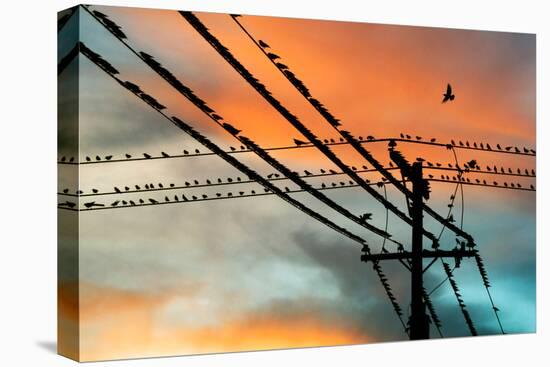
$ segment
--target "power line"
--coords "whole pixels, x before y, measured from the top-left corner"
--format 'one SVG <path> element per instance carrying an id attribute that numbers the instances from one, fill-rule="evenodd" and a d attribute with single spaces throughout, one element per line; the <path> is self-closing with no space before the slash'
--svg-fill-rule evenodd
<path id="1" fill-rule="evenodd" d="M 192 127 L 176 117 L 169 118 L 155 103 L 150 103 L 148 98 L 144 98 L 143 92 L 138 93 L 127 88 L 127 84 L 114 75 L 119 72 L 115 69 L 99 55 L 91 51 L 82 43 L 80 43 L 80 51 L 89 59 L 121 85 L 147 103 L 161 115 L 210 150 L 217 153 L 220 157 L 252 179 L 256 180 L 263 186 L 276 194 L 285 201 L 297 208 L 308 215 L 348 238 L 362 244 L 364 252 L 370 253 L 369 247 L 366 241 L 360 237 L 339 226 L 328 219 L 287 195 L 281 190 L 266 180 L 256 172 L 226 153 L 215 144 L 192 128 Z M 385 288 L 387 293 L 390 298 L 391 303 L 403 324 L 400 314 L 400 309 L 395 307 L 394 297 L 390 290 Z M 383 281 L 381 268 L 377 273 L 381 281 Z"/>
<path id="2" fill-rule="evenodd" d="M 382 195 L 368 185 L 354 172 L 332 152 L 329 147 L 325 146 L 316 136 L 276 99 L 272 95 L 265 86 L 257 80 L 229 51 L 226 47 L 221 44 L 208 30 L 192 12 L 179 11 L 180 15 L 226 60 L 242 77 L 294 127 L 312 143 L 328 158 L 367 192 L 405 222 L 412 226 L 412 221 L 408 216 L 390 202 L 385 201 Z M 433 241 L 436 239 L 434 235 L 425 229 L 423 229 L 423 234 Z"/>
<path id="3" fill-rule="evenodd" d="M 225 181 L 220 178 L 214 179 L 215 178 L 204 179 L 205 184 L 197 183 L 192 184 L 188 181 L 183 185 L 168 184 L 166 187 L 162 183 L 156 185 L 150 184 L 138 185 L 140 188 L 132 189 L 129 187 L 137 185 L 131 184 L 121 185 L 122 189 L 112 191 L 89 193 L 88 194 L 75 192 L 75 193 L 66 192 L 58 192 L 59 195 L 79 197 L 88 197 L 108 195 L 128 194 L 142 192 L 149 192 L 173 190 L 188 189 L 221 186 L 256 183 L 256 181 L 250 180 L 244 180 L 239 177 L 233 178 L 228 176 Z M 505 189 L 529 191 L 535 191 L 535 188 L 522 187 L 518 187 L 517 184 L 510 183 L 505 186 L 500 184 L 496 186 L 490 183 L 461 181 L 457 183 L 457 189 L 459 184 L 492 187 Z M 301 179 L 307 179 L 345 175 L 345 173 L 333 171 L 333 173 L 309 174 L 298 175 Z M 285 176 L 273 177 L 274 174 L 269 174 L 266 179 L 273 182 L 290 180 Z M 426 180 L 435 182 L 454 183 L 458 180 L 432 178 Z M 369 173 L 378 172 L 374 169 L 368 169 L 364 170 L 357 170 L 356 173 Z M 386 184 L 384 180 L 371 185 Z M 387 170 L 395 170 L 398 168 L 388 166 Z M 442 230 L 438 237 L 440 240 L 442 231 L 446 226 L 442 226 Z M 358 184 L 351 184 L 350 187 L 358 187 Z M 367 184 L 371 184 L 367 178 Z M 192 182 L 196 180 L 189 180 Z M 448 205 L 455 205 L 453 203 Z"/>
<path id="4" fill-rule="evenodd" d="M 372 225 L 363 220 L 332 200 L 312 188 L 296 174 L 287 168 L 249 139 L 243 136 L 237 136 L 241 132 L 229 124 L 220 122 L 223 117 L 214 114 L 214 111 L 201 99 L 170 72 L 166 69 L 150 55 L 143 52 L 138 53 L 133 47 L 128 44 L 120 37 L 112 33 L 120 41 L 152 69 L 156 72 L 210 118 L 210 119 L 223 128 L 266 162 L 276 169 L 293 182 L 329 207 L 358 224 L 370 230 L 370 231 L 391 241 L 391 235 Z M 92 16 L 102 24 L 104 19 L 108 19 L 105 14 L 100 20 L 93 12 L 86 9 Z M 128 88 L 141 91 L 137 85 L 133 84 L 131 86 L 127 85 Z M 120 28 L 114 22 L 110 21 L 117 30 L 117 32 L 122 32 Z"/>
<path id="5" fill-rule="evenodd" d="M 336 119 L 320 101 L 312 97 L 309 90 L 301 80 L 285 65 L 274 61 L 280 59 L 280 56 L 264 50 L 269 47 L 267 44 L 261 45 L 233 15 L 233 19 L 266 57 L 298 91 L 323 117 L 340 135 L 354 147 L 356 151 L 375 167 L 385 177 L 397 188 L 405 194 L 407 198 L 411 198 L 413 193 L 392 176 L 390 172 L 386 171 L 383 167 L 369 152 L 365 150 L 361 144 L 357 144 L 357 140 L 348 132 L 338 128 L 341 124 L 339 119 Z M 205 26 L 190 12 L 180 12 L 181 15 L 225 58 L 237 70 L 237 63 L 233 63 L 226 57 L 222 54 L 224 50 L 229 56 L 233 57 L 227 49 L 223 50 L 216 49 L 215 42 L 221 45 L 217 39 L 209 33 Z M 473 238 L 467 233 L 450 223 L 446 223 L 445 219 L 427 205 L 428 204 L 422 203 L 424 210 L 435 219 L 443 224 L 446 224 L 452 231 L 466 239 L 470 242 L 473 242 Z M 468 142 L 465 144 L 460 141 L 458 145 L 470 147 Z M 448 147 L 450 150 L 455 144 L 454 140 Z M 309 135 L 303 134 L 312 142 L 314 142 Z M 269 100 L 270 95 L 263 95 L 266 100 Z M 286 109 L 282 108 L 281 114 L 285 115 Z M 519 153 L 522 151 L 515 146 L 515 151 Z M 513 147 L 508 147 L 504 151 L 511 151 Z M 524 148 L 526 153 L 531 152 L 526 148 Z M 291 124 L 293 123 L 285 116 Z M 247 70 L 239 64 L 245 71 Z M 416 138 L 420 141 L 420 136 Z M 254 86 L 252 82 L 248 82 Z"/>
<path id="6" fill-rule="evenodd" d="M 237 195 L 240 192 L 227 192 L 222 196 L 218 197 L 198 198 L 192 200 L 180 201 L 160 202 L 156 204 L 146 203 L 142 205 L 137 205 L 134 207 L 145 206 L 159 205 L 171 203 L 174 204 L 178 203 L 182 204 L 203 201 L 221 200 L 243 198 L 255 196 L 263 196 L 274 195 L 276 194 L 271 192 L 261 193 L 256 193 L 253 189 L 254 193 L 249 194 Z M 119 193 L 114 193 L 118 195 L 142 193 L 145 194 L 149 192 L 162 191 L 169 191 L 173 192 L 178 190 L 187 189 L 193 189 L 199 187 L 211 187 L 229 185 L 226 183 L 217 184 L 194 186 L 188 186 L 148 190 L 132 191 L 123 191 Z M 315 188 L 319 191 L 358 188 L 358 184 L 346 184 L 344 185 L 333 183 L 333 185 Z M 58 195 L 78 198 L 102 196 L 103 195 L 110 195 L 113 193 L 84 194 L 77 195 L 65 193 L 58 193 Z M 98 210 L 125 208 L 123 207 L 131 208 L 135 206 L 117 206 L 113 207 L 106 207 L 86 209 L 82 209 L 79 211 Z M 377 186 L 379 187 L 387 184 L 387 182 L 381 181 L 369 183 L 370 186 Z M 306 192 L 306 190 L 300 189 L 288 189 L 287 194 Z M 236 184 L 259 183 L 256 181 L 251 181 L 241 182 Z M 62 209 L 69 209 L 75 211 L 74 207 L 69 207 L 63 206 Z M 498 188 L 507 189 L 513 189 L 510 187 L 499 186 Z M 454 182 L 442 181 L 446 183 L 455 184 Z M 496 186 L 484 185 L 493 188 Z M 514 190 L 523 190 L 517 188 Z"/>
<path id="7" fill-rule="evenodd" d="M 369 253 L 370 249 L 365 240 L 358 236 L 353 234 L 347 230 L 338 226 L 328 219 L 312 210 L 301 203 L 293 199 L 254 171 L 243 164 L 230 155 L 225 154 L 223 150 L 213 143 L 210 140 L 176 117 L 169 118 L 155 103 L 147 103 L 165 118 L 190 135 L 207 148 L 216 153 L 223 159 L 245 174 L 252 179 L 256 180 L 266 188 L 276 193 L 281 198 L 310 216 L 336 231 L 357 242 L 363 244 L 363 251 Z M 94 63 L 122 86 L 127 87 L 125 83 L 113 74 L 118 72 L 111 65 L 81 43 L 80 50 L 88 59 Z M 400 315 L 400 311 L 391 291 L 383 284 L 394 309 L 403 324 L 403 321 Z M 128 90 L 141 99 L 147 102 L 143 95 L 131 90 Z M 383 282 L 383 274 L 380 268 L 377 272 L 381 282 Z"/>
<path id="8" fill-rule="evenodd" d="M 70 157 L 72 161 L 67 160 L 67 158 L 58 160 L 57 164 L 76 165 L 89 165 L 109 163 L 131 162 L 136 161 L 151 160 L 198 157 L 216 155 L 210 152 L 194 153 L 190 151 L 186 151 L 187 153 L 180 154 L 182 153 L 155 156 L 150 154 L 150 158 L 130 156 L 123 158 L 115 158 L 111 155 L 100 154 L 102 155 L 95 155 L 101 158 L 100 160 L 80 161 L 75 161 L 75 157 Z M 312 143 L 307 143 L 302 145 L 285 146 L 265 148 L 263 150 L 270 151 L 288 150 L 314 148 L 315 147 Z M 401 141 L 405 143 L 409 143 L 414 144 L 419 142 L 392 138 L 379 138 L 381 139 L 365 140 L 358 140 L 362 144 L 396 141 Z M 233 149 L 229 150 L 224 150 L 227 154 L 251 153 L 251 151 L 243 146 L 238 149 L 232 146 Z M 349 142 L 331 142 L 327 139 L 323 139 L 329 141 L 328 143 L 324 142 L 324 144 L 328 146 L 349 145 Z M 67 66 L 63 65 L 63 70 Z M 487 170 L 487 174 L 492 171 Z M 511 173 L 512 176 L 517 174 Z M 524 175 L 519 173 L 516 175 Z M 59 65 L 61 66 L 61 61 Z"/>

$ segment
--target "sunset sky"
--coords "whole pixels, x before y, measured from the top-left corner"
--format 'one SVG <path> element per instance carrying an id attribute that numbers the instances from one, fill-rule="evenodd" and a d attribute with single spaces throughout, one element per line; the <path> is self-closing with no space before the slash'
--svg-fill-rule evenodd
<path id="1" fill-rule="evenodd" d="M 85 212 L 79 214 L 79 266 L 80 312 L 68 301 L 76 280 L 60 276 L 60 308 L 63 321 L 80 324 L 80 360 L 92 360 L 407 340 L 371 265 L 360 262 L 361 247 L 274 196 Z M 535 148 L 535 35 L 251 16 L 244 16 L 240 20 L 256 39 L 262 39 L 338 119 L 354 136 L 396 137 L 403 133 L 448 143 L 451 139 L 495 145 Z M 134 48 L 152 55 L 219 114 L 263 148 L 292 145 L 294 139 L 307 140 L 267 103 L 176 11 L 93 6 L 120 26 Z M 203 147 L 117 83 L 81 54 L 59 78 L 60 89 L 68 83 L 71 68 L 79 67 L 79 153 L 75 153 L 75 136 L 69 133 L 72 122 L 67 116 L 76 96 L 59 95 L 59 156 L 106 156 L 178 154 Z M 535 192 L 464 186 L 464 229 L 475 238 L 492 282 L 491 291 L 507 333 L 535 332 Z M 59 37 L 59 59 L 75 45 L 67 36 L 79 29 L 81 41 L 120 71 L 119 78 L 135 83 L 166 106 L 166 113 L 184 120 L 224 149 L 241 145 L 128 50 L 83 9 L 66 24 Z M 245 176 L 216 156 L 79 166 L 79 189 L 87 193 L 146 183 L 182 184 L 187 181 Z M 336 133 L 250 41 L 228 14 L 195 13 L 221 43 L 294 114 L 320 138 L 338 138 Z M 500 333 L 474 261 L 466 259 L 454 274 L 480 335 Z M 356 214 L 373 213 L 371 224 L 385 228 L 385 213 L 382 206 L 359 187 L 325 191 L 326 195 Z M 444 337 L 465 336 L 469 334 L 448 282 L 431 296 L 442 320 Z M 460 163 L 476 159 L 481 167 L 489 166 L 535 169 L 534 157 L 457 149 Z M 272 152 L 273 156 L 295 171 L 336 168 L 320 153 L 310 148 Z M 380 250 L 382 239 L 343 217 L 309 195 L 300 192 L 293 197 L 367 240 L 375 252 Z M 410 299 L 410 273 L 399 264 L 389 261 L 382 264 L 407 318 Z M 412 160 L 420 156 L 431 162 L 454 163 L 452 152 L 443 148 L 401 143 L 396 147 Z M 455 185 L 433 182 L 429 205 L 444 216 Z M 187 196 L 263 189 L 258 183 L 239 186 L 178 190 Z M 390 213 L 388 231 L 400 242 L 410 243 L 410 228 Z M 359 167 L 367 163 L 349 147 L 339 145 L 333 149 L 345 163 Z M 264 175 L 275 171 L 251 153 L 234 156 Z M 59 192 L 66 188 L 76 192 L 73 167 L 60 166 Z M 430 290 L 445 277 L 440 262 L 424 274 L 426 290 Z M 387 143 L 370 143 L 366 147 L 381 163 L 388 164 Z M 469 177 L 534 185 L 533 178 L 497 177 L 470 173 Z M 406 212 L 404 196 L 388 186 L 388 199 Z M 75 225 L 75 212 L 58 210 L 61 227 Z M 452 83 L 456 96 L 452 103 L 440 103 L 447 83 Z M 125 195 L 125 197 L 163 200 L 165 192 Z M 441 247 L 451 249 L 455 244 L 454 236 L 445 230 Z M 438 234 L 442 226 L 425 216 L 426 229 Z M 60 231 L 60 246 L 71 246 L 71 236 Z M 116 197 L 103 195 L 93 200 L 109 205 Z M 343 180 L 339 177 L 309 180 L 316 184 Z M 371 173 L 362 176 L 375 182 L 381 176 Z M 460 225 L 459 199 L 453 213 Z M 277 182 L 277 186 L 295 188 L 289 181 Z"/>

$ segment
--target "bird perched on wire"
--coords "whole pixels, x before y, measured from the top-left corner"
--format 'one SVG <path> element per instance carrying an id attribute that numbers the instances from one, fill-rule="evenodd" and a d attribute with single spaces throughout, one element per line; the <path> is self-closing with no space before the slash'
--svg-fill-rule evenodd
<path id="1" fill-rule="evenodd" d="M 307 142 L 302 141 L 297 139 L 293 139 L 294 143 L 298 146 L 307 145 Z"/>
<path id="2" fill-rule="evenodd" d="M 273 53 L 268 53 L 267 56 L 272 60 L 280 59 L 280 56 L 277 55 Z"/>
<path id="3" fill-rule="evenodd" d="M 222 125 L 227 131 L 233 135 L 237 135 L 242 131 L 240 130 L 239 130 L 228 123 L 223 123 Z"/>
<path id="4" fill-rule="evenodd" d="M 360 215 L 359 219 L 360 218 L 362 222 L 364 222 L 368 220 L 372 219 L 372 213 L 367 213 Z"/>
<path id="5" fill-rule="evenodd" d="M 258 41 L 260 42 L 258 42 L 261 47 L 264 48 L 270 48 L 270 46 L 265 42 L 261 40 Z"/>
<path id="6" fill-rule="evenodd" d="M 87 208 L 91 208 L 95 206 L 96 207 L 101 207 L 105 206 L 104 204 L 100 204 L 95 202 L 94 200 L 93 202 L 89 202 L 84 204 L 85 207 Z"/>
<path id="7" fill-rule="evenodd" d="M 448 82 L 446 92 L 443 94 L 444 98 L 443 97 L 442 103 L 443 103 L 454 100 L 455 96 L 453 93 L 451 85 Z"/>

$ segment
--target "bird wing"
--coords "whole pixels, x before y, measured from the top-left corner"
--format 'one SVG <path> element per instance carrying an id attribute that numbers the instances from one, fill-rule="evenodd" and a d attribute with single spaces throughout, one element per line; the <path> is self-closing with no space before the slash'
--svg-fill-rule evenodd
<path id="1" fill-rule="evenodd" d="M 450 84 L 448 82 L 447 86 L 447 90 L 446 93 L 450 95 L 451 93 L 452 95 L 452 88 Z"/>

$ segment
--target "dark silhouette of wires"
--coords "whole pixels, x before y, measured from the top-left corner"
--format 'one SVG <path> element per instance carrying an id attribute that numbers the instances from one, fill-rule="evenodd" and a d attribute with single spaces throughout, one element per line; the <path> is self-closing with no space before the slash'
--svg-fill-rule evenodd
<path id="1" fill-rule="evenodd" d="M 312 143 L 328 158 L 350 177 L 354 181 L 372 196 L 405 222 L 412 226 L 412 221 L 409 217 L 393 204 L 385 201 L 382 195 L 368 185 L 354 172 L 345 164 L 304 125 L 276 99 L 272 96 L 268 89 L 257 79 L 230 53 L 228 49 L 219 42 L 208 30 L 197 17 L 190 12 L 180 11 L 180 15 L 223 57 L 243 78 L 293 126 Z M 423 228 L 424 235 L 433 241 L 436 240 L 435 236 L 430 232 Z"/>

